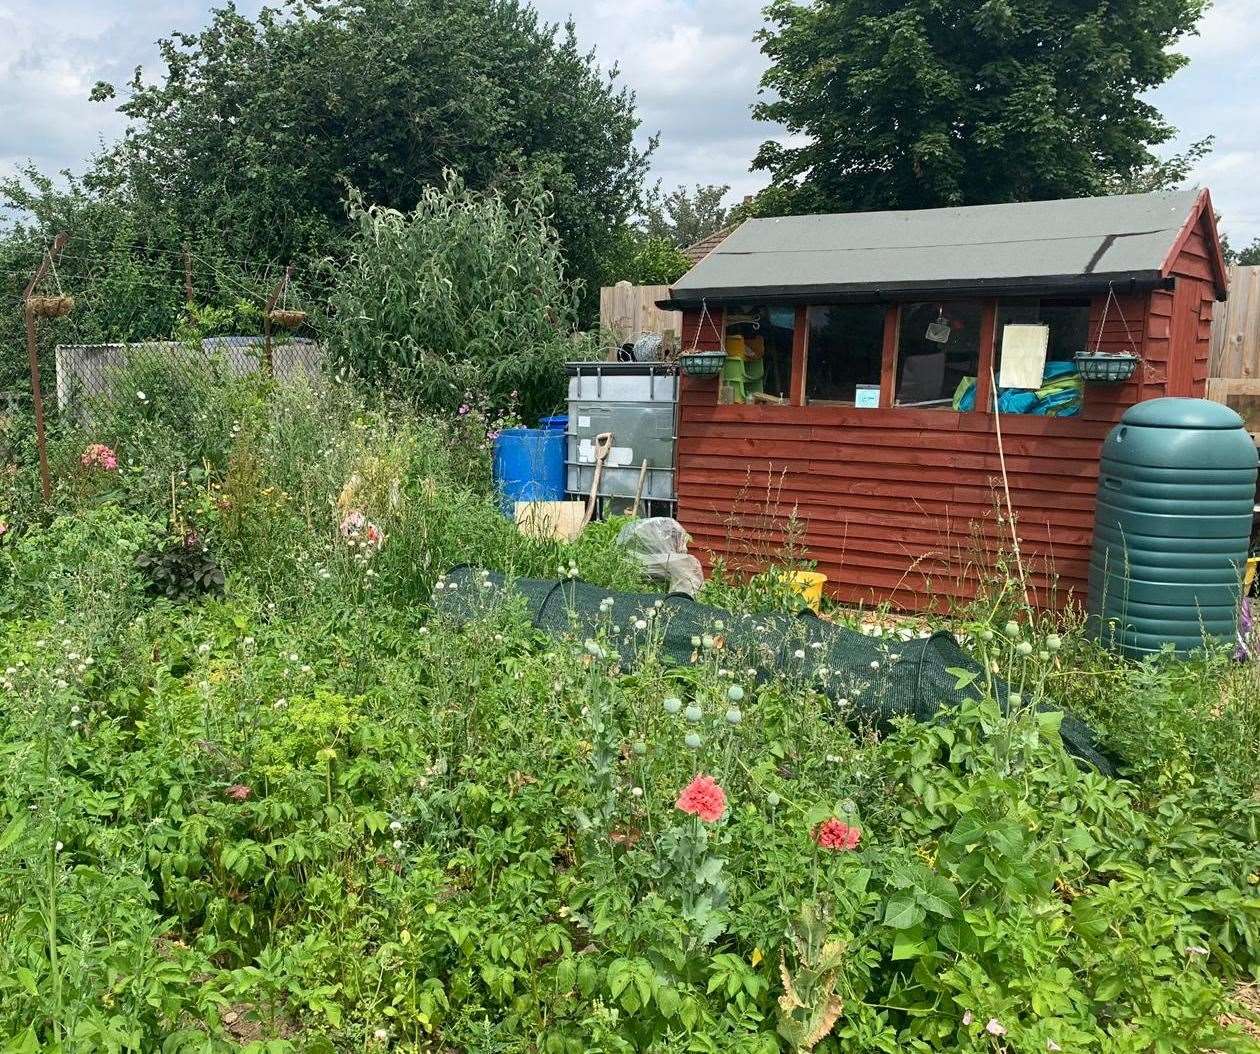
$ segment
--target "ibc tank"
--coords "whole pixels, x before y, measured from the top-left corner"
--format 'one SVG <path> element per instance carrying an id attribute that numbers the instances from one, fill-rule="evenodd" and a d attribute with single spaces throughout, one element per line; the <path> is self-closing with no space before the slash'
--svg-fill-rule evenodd
<path id="1" fill-rule="evenodd" d="M 565 450 L 566 438 L 564 432 L 545 429 L 513 428 L 504 430 L 494 439 L 493 456 L 493 474 L 501 508 L 505 515 L 513 517 L 517 501 L 559 501 L 565 498 Z"/>
<path id="2" fill-rule="evenodd" d="M 1139 658 L 1171 643 L 1179 653 L 1201 646 L 1207 638 L 1234 639 L 1241 581 L 1251 534 L 1257 475 L 1257 448 L 1237 413 L 1223 405 L 1201 399 L 1159 398 L 1132 406 L 1107 438 L 1102 451 L 1094 539 L 1089 572 L 1088 611 L 1093 632 L 1128 656 Z"/>

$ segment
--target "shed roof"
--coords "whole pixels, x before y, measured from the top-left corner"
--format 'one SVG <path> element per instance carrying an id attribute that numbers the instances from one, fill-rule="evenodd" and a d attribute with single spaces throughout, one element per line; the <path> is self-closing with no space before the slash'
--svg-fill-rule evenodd
<path id="1" fill-rule="evenodd" d="M 772 296 L 788 299 L 843 299 L 984 291 L 990 294 L 1038 290 L 1102 291 L 1109 285 L 1149 288 L 1165 281 L 1171 258 L 1191 223 L 1208 203 L 1206 191 L 1191 190 L 923 210 L 800 216 L 747 220 L 672 287 L 671 308 L 706 300 L 717 303 Z"/>
<path id="2" fill-rule="evenodd" d="M 709 255 L 716 248 L 735 230 L 737 226 L 728 226 L 710 233 L 682 250 L 683 255 L 688 259 L 693 268 Z"/>

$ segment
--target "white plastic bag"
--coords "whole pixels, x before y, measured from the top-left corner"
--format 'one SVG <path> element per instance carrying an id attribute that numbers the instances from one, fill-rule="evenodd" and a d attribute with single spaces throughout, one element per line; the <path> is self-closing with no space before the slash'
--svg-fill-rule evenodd
<path id="1" fill-rule="evenodd" d="M 668 517 L 653 517 L 630 521 L 618 532 L 617 541 L 638 564 L 650 579 L 668 582 L 670 591 L 693 596 L 705 583 L 700 561 L 687 553 L 688 534 L 676 520 Z"/>

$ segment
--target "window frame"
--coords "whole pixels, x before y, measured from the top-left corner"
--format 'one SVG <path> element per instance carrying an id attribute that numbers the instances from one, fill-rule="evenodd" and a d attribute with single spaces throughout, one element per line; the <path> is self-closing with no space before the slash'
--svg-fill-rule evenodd
<path id="1" fill-rule="evenodd" d="M 885 308 L 881 362 L 879 410 L 891 410 L 964 415 L 993 413 L 994 374 L 997 354 L 997 320 L 1000 298 L 989 296 L 973 296 L 938 298 L 943 303 L 962 301 L 977 303 L 981 306 L 975 409 L 964 411 L 942 408 L 930 409 L 897 406 L 895 402 L 901 324 L 904 304 L 918 301 L 888 301 Z M 794 305 L 794 325 L 788 398 L 782 403 L 753 404 L 767 411 L 786 407 L 809 408 L 806 398 L 809 358 L 809 308 L 828 304 L 805 302 Z M 728 308 L 721 308 L 721 331 L 725 340 Z M 776 303 L 783 306 L 782 301 L 756 301 L 757 305 L 771 306 Z M 863 303 L 879 304 L 878 299 Z M 841 411 L 847 407 L 834 407 Z"/>

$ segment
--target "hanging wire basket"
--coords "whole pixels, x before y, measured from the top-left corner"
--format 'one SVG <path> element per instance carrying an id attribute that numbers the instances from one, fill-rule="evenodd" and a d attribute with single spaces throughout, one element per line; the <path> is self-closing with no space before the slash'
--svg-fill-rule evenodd
<path id="1" fill-rule="evenodd" d="M 679 355 L 678 359 L 679 367 L 685 375 L 695 377 L 707 377 L 716 376 L 721 373 L 727 357 L 724 351 L 707 351 L 705 352 L 688 352 Z"/>
<path id="2" fill-rule="evenodd" d="M 1076 367 L 1083 381 L 1088 383 L 1105 384 L 1123 383 L 1132 377 L 1140 360 L 1138 356 L 1127 353 L 1116 354 L 1097 352 L 1079 352 L 1073 357 Z"/>
<path id="3" fill-rule="evenodd" d="M 307 317 L 306 312 L 297 310 L 273 309 L 269 314 L 270 321 L 276 325 L 290 330 L 299 328 L 305 321 Z"/>
<path id="4" fill-rule="evenodd" d="M 75 302 L 73 297 L 64 295 L 56 296 L 30 296 L 26 301 L 27 308 L 34 317 L 45 318 L 58 318 L 69 314 L 73 310 Z"/>

